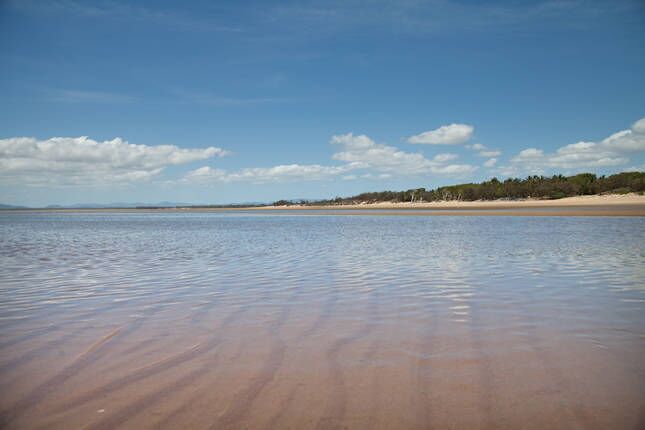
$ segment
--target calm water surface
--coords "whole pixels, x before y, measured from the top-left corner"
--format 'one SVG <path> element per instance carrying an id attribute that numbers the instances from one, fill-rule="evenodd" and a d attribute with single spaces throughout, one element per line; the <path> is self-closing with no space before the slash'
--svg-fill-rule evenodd
<path id="1" fill-rule="evenodd" d="M 136 213 L 0 213 L 0 427 L 13 428 L 411 428 L 581 428 L 644 428 L 645 424 L 645 218 L 519 217 L 336 216 L 332 214 L 208 213 Z"/>

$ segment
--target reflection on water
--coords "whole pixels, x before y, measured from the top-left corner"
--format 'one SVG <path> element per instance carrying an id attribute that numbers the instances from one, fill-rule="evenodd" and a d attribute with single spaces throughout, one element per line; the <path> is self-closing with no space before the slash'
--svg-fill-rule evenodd
<path id="1" fill-rule="evenodd" d="M 0 214 L 0 427 L 19 428 L 182 428 L 635 428 L 645 422 L 645 218 L 588 218 L 336 216 L 240 213 L 132 213 Z"/>

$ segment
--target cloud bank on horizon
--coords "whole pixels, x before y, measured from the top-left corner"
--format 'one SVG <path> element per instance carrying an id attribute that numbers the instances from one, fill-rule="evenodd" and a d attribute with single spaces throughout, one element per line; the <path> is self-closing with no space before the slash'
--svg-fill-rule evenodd
<path id="1" fill-rule="evenodd" d="M 37 187 L 114 185 L 151 181 L 178 184 L 222 184 L 235 182 L 264 183 L 273 182 L 370 179 L 384 179 L 400 177 L 416 177 L 425 182 L 439 176 L 467 180 L 479 169 L 485 169 L 489 176 L 519 176 L 531 174 L 568 173 L 591 171 L 601 167 L 610 167 L 643 170 L 643 166 L 630 167 L 631 156 L 645 153 L 645 117 L 634 123 L 629 129 L 618 131 L 598 142 L 582 141 L 565 145 L 550 154 L 539 148 L 526 148 L 513 155 L 502 165 L 498 165 L 502 152 L 480 143 L 468 144 L 474 137 L 475 126 L 465 124 L 448 124 L 408 138 L 408 143 L 417 144 L 461 146 L 486 159 L 480 164 L 456 163 L 460 155 L 449 152 L 442 152 L 429 157 L 420 152 L 410 152 L 388 144 L 378 143 L 366 135 L 350 133 L 331 136 L 330 144 L 336 151 L 330 157 L 337 164 L 283 164 L 266 167 L 245 167 L 238 170 L 230 171 L 212 164 L 191 169 L 178 178 L 169 177 L 163 173 L 168 167 L 193 164 L 198 162 L 231 155 L 230 151 L 219 147 L 195 148 L 181 148 L 175 145 L 154 145 L 132 144 L 120 138 L 99 142 L 86 137 L 55 137 L 43 140 L 26 137 L 0 139 L 0 181 Z"/>

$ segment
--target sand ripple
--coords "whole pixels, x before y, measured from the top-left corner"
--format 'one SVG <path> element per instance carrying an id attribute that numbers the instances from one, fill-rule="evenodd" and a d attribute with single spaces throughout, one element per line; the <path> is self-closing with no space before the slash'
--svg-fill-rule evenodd
<path id="1" fill-rule="evenodd" d="M 404 217 L 372 215 L 339 216 L 305 213 L 113 213 L 15 214 L 0 217 L 0 428 L 205 428 L 404 428 L 636 428 L 641 425 L 645 387 L 645 222 L 644 218 Z"/>

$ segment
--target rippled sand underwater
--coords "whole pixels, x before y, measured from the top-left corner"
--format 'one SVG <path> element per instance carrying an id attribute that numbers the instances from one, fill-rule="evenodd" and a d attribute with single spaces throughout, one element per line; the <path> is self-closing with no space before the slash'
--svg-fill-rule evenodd
<path id="1" fill-rule="evenodd" d="M 66 213 L 0 214 L 0 428 L 116 428 L 293 429 L 312 428 L 403 429 L 550 428 L 619 429 L 645 428 L 645 218 L 469 217 L 287 215 L 239 213 Z"/>

